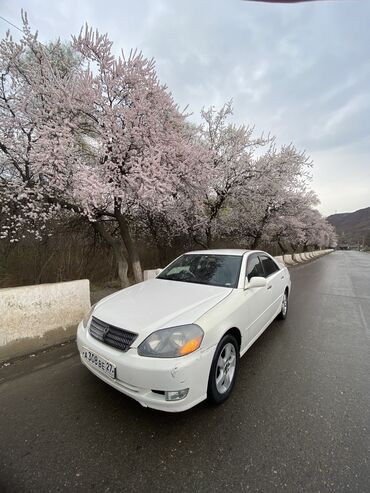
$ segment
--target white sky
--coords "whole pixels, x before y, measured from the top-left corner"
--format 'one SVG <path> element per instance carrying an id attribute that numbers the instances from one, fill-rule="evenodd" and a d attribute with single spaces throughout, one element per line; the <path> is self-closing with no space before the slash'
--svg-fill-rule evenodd
<path id="1" fill-rule="evenodd" d="M 180 107 L 188 104 L 195 120 L 202 106 L 221 105 L 231 97 L 234 101 L 235 121 L 255 124 L 257 132 L 266 131 L 276 135 L 280 143 L 292 142 L 312 156 L 314 163 L 314 187 L 321 199 L 320 210 L 326 215 L 370 206 L 370 2 L 366 0 L 336 0 L 289 5 L 248 2 L 237 0 L 115 0 L 106 1 L 86 0 L 53 2 L 44 0 L 0 1 L 0 15 L 20 26 L 20 8 L 27 10 L 31 26 L 38 29 L 42 40 L 69 39 L 71 34 L 76 34 L 85 22 L 110 35 L 118 52 L 121 47 L 126 51 L 138 47 L 147 56 L 156 58 L 159 76 L 169 87 Z M 2 37 L 9 26 L 0 19 L 0 33 Z"/>

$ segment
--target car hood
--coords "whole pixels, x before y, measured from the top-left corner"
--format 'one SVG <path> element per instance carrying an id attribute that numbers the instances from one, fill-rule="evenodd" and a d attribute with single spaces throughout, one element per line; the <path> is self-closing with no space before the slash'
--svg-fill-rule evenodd
<path id="1" fill-rule="evenodd" d="M 193 323 L 205 313 L 231 293 L 234 289 L 228 288 L 176 281 L 157 279 L 150 279 L 120 291 L 100 301 L 96 306 L 93 314 L 96 318 L 120 328 L 138 333 L 140 337 L 136 340 L 134 346 L 138 344 L 148 335 L 155 330 L 170 327 Z"/>

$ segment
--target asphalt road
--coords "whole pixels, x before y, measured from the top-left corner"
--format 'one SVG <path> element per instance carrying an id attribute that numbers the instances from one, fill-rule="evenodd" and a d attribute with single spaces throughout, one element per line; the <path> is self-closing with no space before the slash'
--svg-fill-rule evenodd
<path id="1" fill-rule="evenodd" d="M 241 360 L 240 370 L 232 398 L 220 407 L 210 407 L 204 403 L 183 414 L 166 414 L 146 409 L 98 380 L 80 364 L 74 345 L 69 344 L 0 369 L 0 492 L 84 491 L 99 492 L 168 492 L 222 492 L 226 491 L 277 492 L 370 492 L 370 254 L 355 252 L 336 252 L 325 257 L 291 270 L 293 289 L 287 321 L 273 323 Z"/>

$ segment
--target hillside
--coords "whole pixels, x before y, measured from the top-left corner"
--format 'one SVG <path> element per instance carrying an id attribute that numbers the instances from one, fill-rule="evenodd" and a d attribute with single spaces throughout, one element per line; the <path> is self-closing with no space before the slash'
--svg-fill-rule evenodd
<path id="1" fill-rule="evenodd" d="M 337 229 L 339 244 L 347 244 L 354 245 L 360 243 L 370 246 L 370 207 L 364 208 L 351 213 L 342 213 L 331 215 L 326 219 Z"/>

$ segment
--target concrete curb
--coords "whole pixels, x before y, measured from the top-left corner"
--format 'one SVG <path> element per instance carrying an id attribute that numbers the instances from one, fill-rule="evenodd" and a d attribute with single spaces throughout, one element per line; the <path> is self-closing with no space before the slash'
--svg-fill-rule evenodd
<path id="1" fill-rule="evenodd" d="M 293 258 L 291 254 L 285 254 L 283 257 L 285 265 L 288 266 L 292 266 L 297 265 L 297 263 Z"/>
<path id="2" fill-rule="evenodd" d="M 274 257 L 280 264 L 285 265 L 284 258 L 283 256 L 278 256 Z"/>
<path id="3" fill-rule="evenodd" d="M 293 256 L 290 256 L 284 255 L 284 261 L 288 256 L 288 259 L 293 257 L 293 259 L 287 262 L 285 262 L 286 265 L 290 267 L 295 265 L 299 265 L 305 263 L 310 262 L 330 253 L 334 251 L 334 249 L 328 249 L 326 250 L 322 250 L 307 252 L 305 252 L 297 254 L 293 254 Z M 296 262 L 294 260 L 295 258 Z"/>

